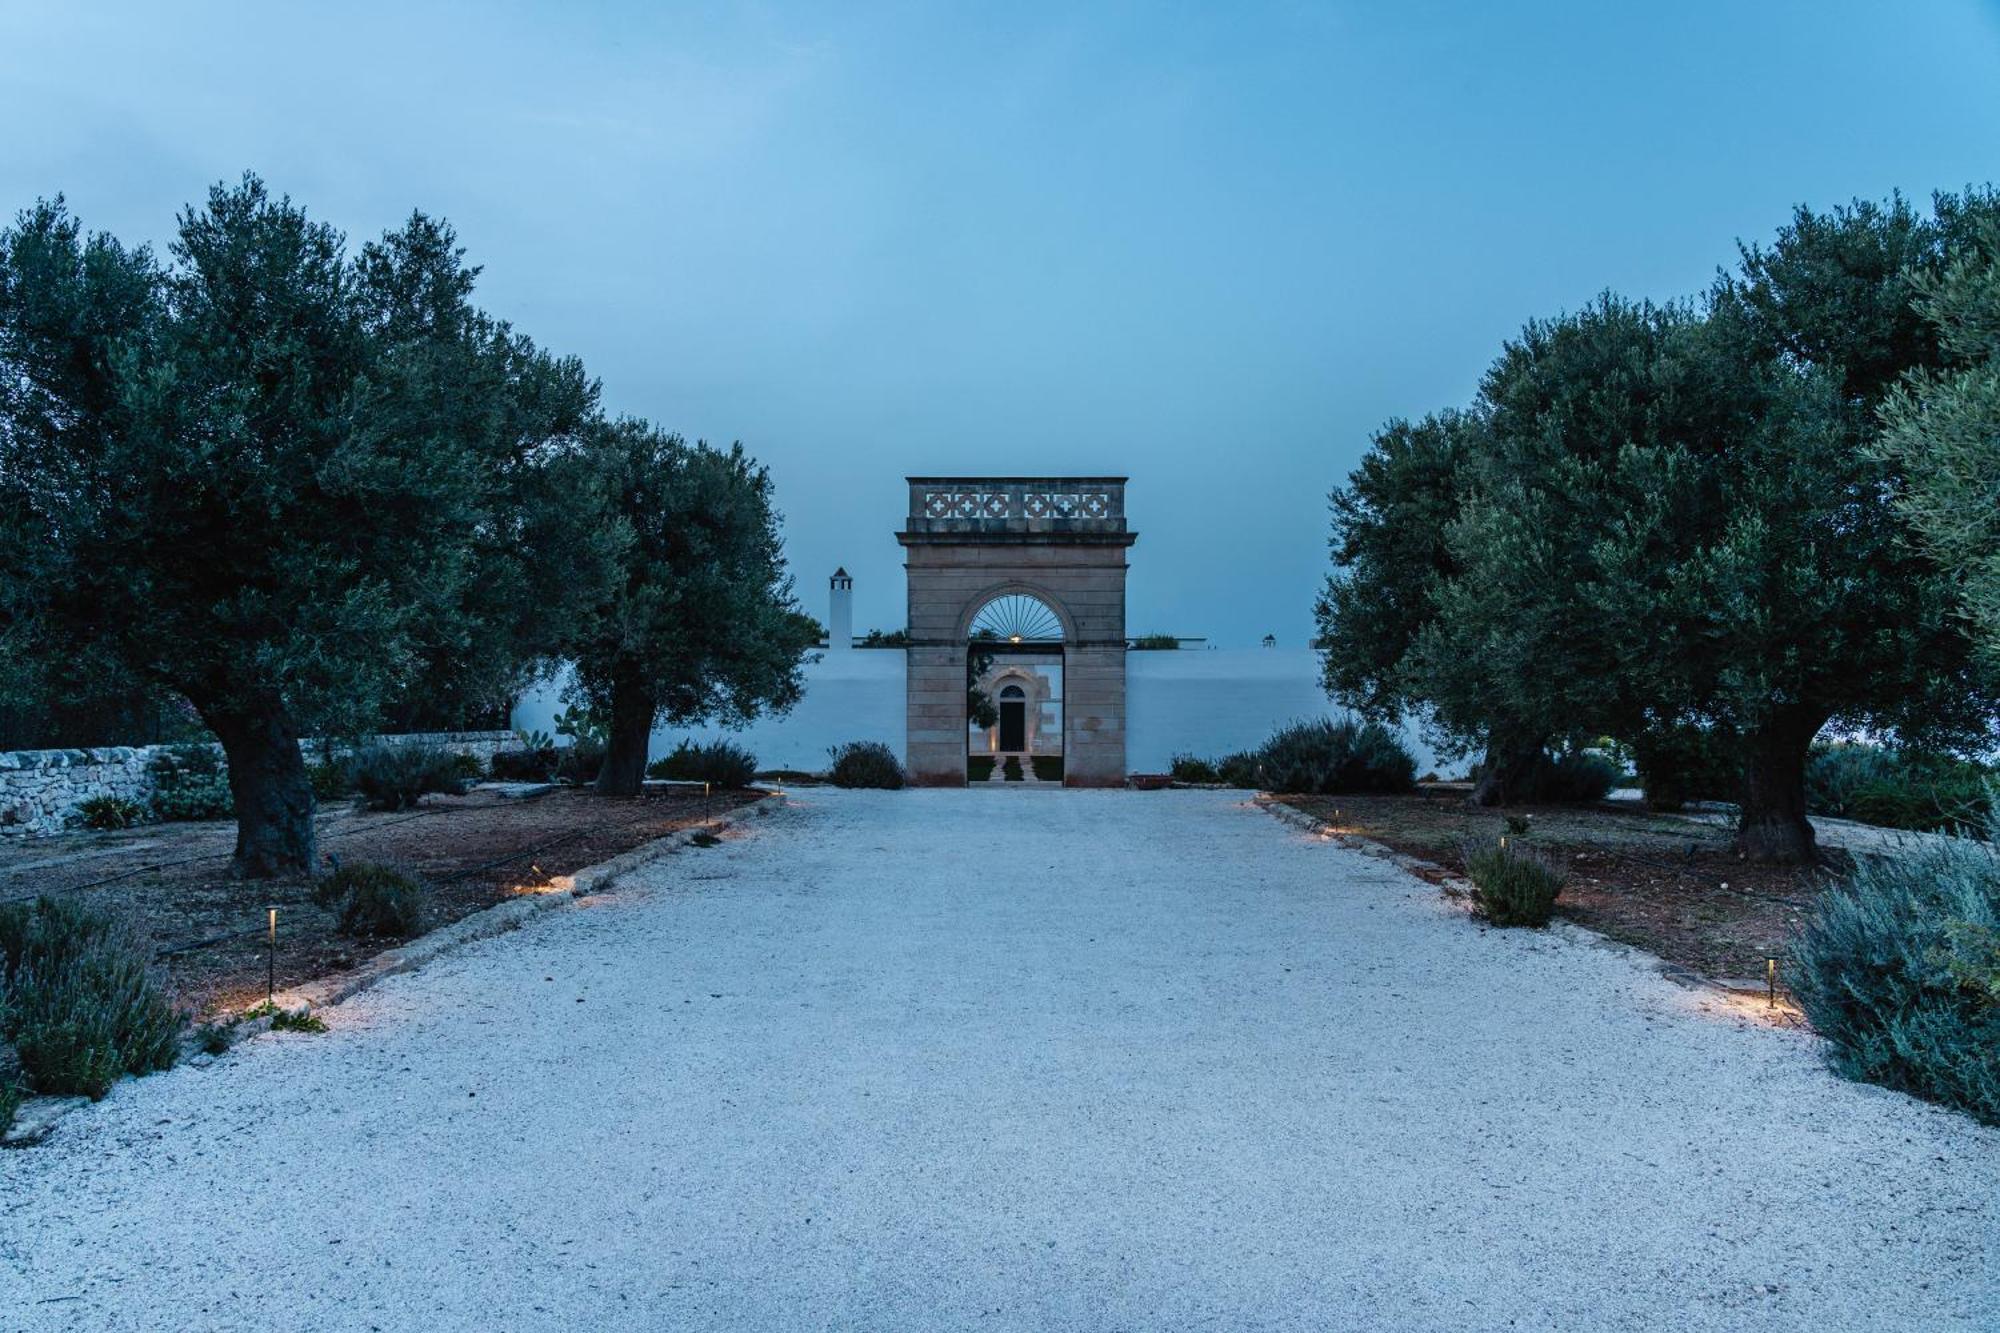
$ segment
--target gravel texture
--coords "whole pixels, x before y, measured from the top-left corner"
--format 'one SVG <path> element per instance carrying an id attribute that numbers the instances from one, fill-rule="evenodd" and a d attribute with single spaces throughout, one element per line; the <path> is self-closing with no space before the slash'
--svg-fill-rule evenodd
<path id="1" fill-rule="evenodd" d="M 214 1064 L 125 1083 L 38 1149 L 0 1155 L 0 1325 L 8 1328 L 1481 1329 L 1993 1329 L 2000 1320 L 2000 1132 L 1823 1071 L 1811 1043 L 1662 979 L 1640 958 L 1572 938 L 1480 930 L 1435 891 L 1382 859 L 1309 836 L 1222 792 L 808 792 L 722 846 L 668 855 L 621 886 L 386 983 L 329 1013 L 331 1034 L 260 1036 Z"/>

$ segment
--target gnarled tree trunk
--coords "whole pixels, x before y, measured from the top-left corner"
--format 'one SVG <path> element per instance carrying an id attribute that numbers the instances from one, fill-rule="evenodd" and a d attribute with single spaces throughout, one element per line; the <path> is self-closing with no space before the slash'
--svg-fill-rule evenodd
<path id="1" fill-rule="evenodd" d="M 226 758 L 238 829 L 233 870 L 248 879 L 311 873 L 315 867 L 314 796 L 293 722 L 281 698 L 269 694 L 252 700 L 196 706 L 199 713 L 221 743 Z"/>
<path id="2" fill-rule="evenodd" d="M 653 695 L 638 672 L 622 672 L 615 678 L 611 692 L 611 707 L 606 739 L 607 748 L 595 786 L 596 793 L 604 796 L 633 797 L 639 794 L 645 775 L 656 708 Z"/>
<path id="3" fill-rule="evenodd" d="M 1545 761 L 1544 738 L 1539 736 L 1531 739 L 1503 736 L 1496 733 L 1489 740 L 1478 781 L 1470 798 L 1472 805 L 1487 807 L 1519 803 L 1532 797 L 1536 772 Z"/>
<path id="4" fill-rule="evenodd" d="M 1805 774 L 1811 744 L 1826 718 L 1796 706 L 1778 710 L 1763 727 L 1746 737 L 1743 793 L 1737 840 L 1738 850 L 1751 860 L 1764 863 L 1801 864 L 1817 860 L 1816 838 L 1806 812 Z"/>

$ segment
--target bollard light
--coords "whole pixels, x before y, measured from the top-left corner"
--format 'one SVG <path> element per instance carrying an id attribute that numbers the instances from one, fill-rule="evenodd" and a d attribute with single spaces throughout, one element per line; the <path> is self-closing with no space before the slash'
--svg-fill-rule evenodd
<path id="1" fill-rule="evenodd" d="M 1774 956 L 1766 959 L 1767 1001 L 1767 1007 L 1775 1009 L 1775 990 L 1778 961 Z"/>
<path id="2" fill-rule="evenodd" d="M 275 950 L 277 915 L 277 908 L 271 905 L 268 909 L 267 942 L 267 1003 L 273 1003 L 275 991 Z"/>

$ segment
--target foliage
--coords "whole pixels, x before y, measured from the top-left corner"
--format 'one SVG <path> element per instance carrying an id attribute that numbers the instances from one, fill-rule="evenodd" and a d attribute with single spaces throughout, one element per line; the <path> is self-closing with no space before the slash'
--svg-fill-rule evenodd
<path id="1" fill-rule="evenodd" d="M 1989 844 L 1970 839 L 1944 839 L 1900 850 L 1894 858 L 1863 858 L 1845 884 L 1820 896 L 1793 952 L 1790 984 L 1814 1029 L 1828 1041 L 1831 1064 L 1846 1077 L 1871 1081 L 1965 1110 L 1986 1123 L 2000 1124 L 2000 862 Z M 1987 826 L 1989 836 L 2000 834 L 1998 821 Z"/>
<path id="2" fill-rule="evenodd" d="M 1226 756 L 1215 765 L 1221 781 L 1228 786 L 1244 789 L 1253 789 L 1262 786 L 1262 765 L 1261 752 L 1253 750 L 1234 753 Z"/>
<path id="3" fill-rule="evenodd" d="M 352 935 L 408 938 L 422 932 L 427 905 L 427 893 L 417 880 L 391 867 L 365 862 L 346 862 L 313 882 L 313 901 L 336 914 L 341 932 Z"/>
<path id="4" fill-rule="evenodd" d="M 901 648 L 909 646 L 909 635 L 907 629 L 899 629 L 885 633 L 878 629 L 870 629 L 856 646 L 863 648 Z"/>
<path id="5" fill-rule="evenodd" d="M 906 783 L 906 777 L 900 763 L 891 749 L 881 742 L 859 741 L 831 747 L 829 753 L 831 761 L 827 779 L 835 786 L 855 788 L 901 789 Z"/>
<path id="6" fill-rule="evenodd" d="M 1919 274 L 1916 307 L 1934 329 L 1943 353 L 1941 368 L 1913 374 L 1885 403 L 1881 450 L 1901 468 L 1904 484 L 1895 503 L 1939 564 L 1958 572 L 1965 609 L 1988 655 L 2000 656 L 2000 476 L 2000 222 L 1988 221 L 1939 275 Z"/>
<path id="7" fill-rule="evenodd" d="M 0 1135 L 4 1135 L 12 1125 L 21 1103 L 26 1097 L 28 1090 L 24 1082 L 9 1074 L 0 1074 Z"/>
<path id="8" fill-rule="evenodd" d="M 307 766 L 308 779 L 316 802 L 323 804 L 341 799 L 352 794 L 353 786 L 350 764 L 337 759 L 330 759 Z"/>
<path id="9" fill-rule="evenodd" d="M 1510 837 L 1493 844 L 1468 844 L 1462 853 L 1467 872 L 1474 885 L 1473 901 L 1482 914 L 1495 926 L 1543 927 L 1549 923 L 1564 878 L 1554 859 L 1543 851 L 1523 845 Z"/>
<path id="10" fill-rule="evenodd" d="M 968 783 L 977 783 L 990 781 L 996 764 L 994 757 L 990 755 L 970 755 L 968 759 Z"/>
<path id="11" fill-rule="evenodd" d="M 1379 724 L 1344 718 L 1308 720 L 1279 729 L 1256 753 L 1263 775 L 1260 786 L 1269 791 L 1289 793 L 1401 792 L 1414 786 L 1415 760 L 1392 731 Z"/>
<path id="12" fill-rule="evenodd" d="M 593 482 L 574 462 L 575 442 L 595 412 L 596 389 L 576 362 L 555 360 L 469 304 L 475 278 L 449 228 L 422 215 L 350 256 L 343 237 L 249 175 L 182 213 L 163 268 L 149 251 L 85 233 L 59 199 L 28 210 L 0 238 L 0 572 L 0 617 L 12 652 L 187 699 L 228 753 L 238 822 L 237 869 L 255 875 L 300 871 L 313 863 L 312 792 L 297 741 L 302 733 L 365 734 L 382 712 L 438 699 L 443 709 L 508 698 L 602 587 L 616 533 L 571 519 Z"/>
<path id="13" fill-rule="evenodd" d="M 1979 232 L 2000 217 L 2000 196 L 1938 196 L 1928 217 L 1898 199 L 1817 213 L 1801 208 L 1769 248 L 1750 247 L 1698 304 L 1657 307 L 1606 296 L 1580 312 L 1529 325 L 1502 350 L 1470 410 L 1386 427 L 1334 503 L 1335 577 L 1319 605 L 1327 687 L 1372 716 L 1422 710 L 1446 750 L 1486 749 L 1479 798 L 1504 801 L 1538 780 L 1543 750 L 1576 735 L 1676 738 L 1699 732 L 1727 740 L 1741 780 L 1724 784 L 1740 799 L 1739 847 L 1755 859 L 1798 860 L 1814 854 L 1803 798 L 1806 748 L 1828 722 L 1954 750 L 1990 743 L 2000 692 L 1957 614 L 1957 575 L 1911 539 L 1896 448 L 1874 449 L 1878 409 L 1906 374 L 1920 381 L 1969 354 L 1926 320 L 1913 297 L 1938 291 Z M 1686 799 L 1675 787 L 1670 738 L 1651 763 L 1663 805 Z"/>
<path id="14" fill-rule="evenodd" d="M 329 1030 L 325 1021 L 309 1010 L 303 1009 L 292 1011 L 277 1009 L 270 1016 L 270 1026 L 273 1031 L 285 1031 L 309 1034 L 323 1034 Z"/>
<path id="15" fill-rule="evenodd" d="M 415 807 L 424 795 L 435 793 L 461 795 L 466 785 L 457 756 L 436 745 L 412 742 L 375 744 L 357 753 L 349 763 L 351 785 L 367 808 L 380 811 L 398 811 Z"/>
<path id="16" fill-rule="evenodd" d="M 1148 634 L 1135 637 L 1130 644 L 1131 649 L 1141 651 L 1177 650 L 1181 647 L 1179 638 L 1171 634 Z"/>
<path id="17" fill-rule="evenodd" d="M 683 739 L 672 752 L 649 766 L 648 775 L 656 778 L 694 782 L 705 782 L 722 789 L 738 789 L 750 786 L 756 774 L 756 757 L 745 748 L 722 739 L 706 743 L 697 743 Z"/>
<path id="18" fill-rule="evenodd" d="M 1223 781 L 1216 765 L 1195 755 L 1183 753 L 1174 755 L 1171 760 L 1169 774 L 1176 781 L 1193 784 L 1215 784 Z"/>
<path id="19" fill-rule="evenodd" d="M 1588 750 L 1571 750 L 1552 757 L 1542 770 L 1537 780 L 1535 800 L 1546 803 L 1589 805 L 1602 800 L 1622 775 L 1622 766 L 1606 756 Z"/>
<path id="20" fill-rule="evenodd" d="M 96 830 L 114 830 L 128 828 L 143 821 L 147 812 L 144 806 L 126 799 L 99 795 L 78 804 L 77 812 L 84 827 Z"/>
<path id="21" fill-rule="evenodd" d="M 729 725 L 789 709 L 802 693 L 801 663 L 818 642 L 818 626 L 797 608 L 785 565 L 769 473 L 736 444 L 723 451 L 630 420 L 600 426 L 589 432 L 587 454 L 609 499 L 599 522 L 625 535 L 615 587 L 566 645 L 576 665 L 572 697 L 606 720 L 608 744 L 597 785 L 607 795 L 635 795 L 645 772 L 649 737 L 656 724 L 713 720 Z"/>
<path id="22" fill-rule="evenodd" d="M 1025 774 L 1019 759 L 1018 755 L 1008 754 L 1002 764 L 1002 781 L 1013 782 L 1025 781 Z"/>
<path id="23" fill-rule="evenodd" d="M 36 1092 L 101 1098 L 122 1073 L 140 1075 L 174 1065 L 184 1021 L 167 996 L 139 940 L 112 918 L 72 902 L 43 898 L 31 905 L 0 906 L 0 1037 L 15 1044 L 29 1086 Z"/>
<path id="24" fill-rule="evenodd" d="M 236 1039 L 235 1023 L 231 1021 L 212 1021 L 201 1024 L 195 1031 L 196 1046 L 204 1053 L 212 1056 L 224 1054 L 233 1046 Z"/>
<path id="25" fill-rule="evenodd" d="M 557 736 L 570 738 L 573 743 L 604 745 L 608 734 L 608 719 L 597 710 L 584 705 L 572 702 L 558 711 L 552 720 Z"/>
<path id="26" fill-rule="evenodd" d="M 1040 781 L 1060 783 L 1063 779 L 1065 770 L 1063 757 L 1059 755 L 1032 755 L 1029 760 L 1035 777 Z"/>
<path id="27" fill-rule="evenodd" d="M 605 742 L 581 737 L 571 745 L 556 751 L 557 757 L 554 776 L 557 780 L 581 785 L 595 782 L 600 775 L 607 753 Z"/>
<path id="28" fill-rule="evenodd" d="M 1658 726 L 1641 732 L 1632 743 L 1634 761 L 1648 808 L 1665 812 L 1680 811 L 1690 800 L 1736 801 L 1740 782 L 1741 760 L 1738 739 L 1714 728 Z"/>
<path id="29" fill-rule="evenodd" d="M 224 765 L 214 746 L 208 744 L 186 743 L 157 750 L 147 764 L 153 788 L 149 803 L 156 818 L 167 821 L 220 819 L 234 814 L 234 801 Z"/>
<path id="30" fill-rule="evenodd" d="M 1807 807 L 1816 813 L 1887 827 L 1921 830 L 1982 830 L 1992 803 L 1993 775 L 1981 765 L 1949 756 L 1897 750 L 1863 743 L 1816 744 L 1807 768 Z"/>
<path id="31" fill-rule="evenodd" d="M 560 761 L 560 754 L 552 744 L 531 748 L 498 751 L 493 754 L 489 765 L 494 778 L 507 781 L 546 782 L 553 776 Z"/>

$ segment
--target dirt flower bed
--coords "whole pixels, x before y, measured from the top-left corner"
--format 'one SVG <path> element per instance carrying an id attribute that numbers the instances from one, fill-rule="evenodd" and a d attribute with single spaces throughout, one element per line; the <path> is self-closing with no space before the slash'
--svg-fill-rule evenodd
<path id="1" fill-rule="evenodd" d="M 1733 852 L 1728 828 L 1687 818 L 1610 808 L 1489 810 L 1470 807 L 1457 788 L 1434 788 L 1413 796 L 1280 797 L 1344 833 L 1367 838 L 1428 862 L 1459 873 L 1465 842 L 1511 836 L 1508 816 L 1528 819 L 1527 841 L 1558 858 L 1568 871 L 1556 915 L 1717 980 L 1746 981 L 1763 977 L 1766 958 L 1779 958 L 1781 975 L 1790 940 L 1814 898 L 1847 863 L 1845 853 L 1830 850 L 1828 865 L 1814 868 L 1755 866 Z"/>
<path id="2" fill-rule="evenodd" d="M 130 918 L 160 958 L 182 1003 L 197 1016 L 241 1009 L 265 998 L 267 909 L 278 908 L 277 988 L 281 990 L 347 968 L 403 941 L 339 935 L 334 913 L 314 905 L 306 878 L 242 882 L 227 874 L 234 838 L 233 821 L 153 825 L 115 832 L 86 832 L 0 844 L 0 901 L 70 895 Z M 604 800 L 585 790 L 563 788 L 519 800 L 482 787 L 460 797 L 428 796 L 418 810 L 391 814 L 360 811 L 342 802 L 316 817 L 322 857 L 388 864 L 417 877 L 428 887 L 428 927 L 435 928 L 641 845 L 758 799 L 755 793 L 717 793 L 706 801 L 699 788 L 650 788 L 636 800 Z"/>

